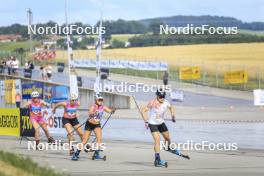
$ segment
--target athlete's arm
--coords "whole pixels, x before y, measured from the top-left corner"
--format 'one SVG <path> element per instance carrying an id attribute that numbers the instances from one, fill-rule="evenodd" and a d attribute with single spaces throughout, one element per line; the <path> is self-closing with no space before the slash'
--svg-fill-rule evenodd
<path id="1" fill-rule="evenodd" d="M 148 119 L 147 113 L 149 110 L 148 106 L 143 106 L 145 107 L 142 107 L 140 112 L 141 112 L 142 117 L 145 123 L 147 123 Z"/>
<path id="2" fill-rule="evenodd" d="M 175 122 L 175 108 L 174 107 L 170 105 L 168 108 L 170 112 L 172 117 L 172 121 Z"/>
<path id="3" fill-rule="evenodd" d="M 22 106 L 25 108 L 29 108 L 29 107 L 31 103 L 30 101 L 28 102 L 27 102 Z"/>
<path id="4" fill-rule="evenodd" d="M 61 106 L 65 107 L 66 105 L 66 103 L 64 102 L 59 102 L 61 103 L 57 103 L 54 107 L 52 111 L 53 113 L 54 114 L 56 110 L 59 106 Z"/>
<path id="5" fill-rule="evenodd" d="M 116 109 L 117 108 L 110 108 L 106 106 L 105 105 L 104 110 L 105 112 L 110 113 L 115 113 Z"/>
<path id="6" fill-rule="evenodd" d="M 42 100 L 42 104 L 47 107 L 50 107 L 51 105 L 51 104 L 46 102 Z"/>

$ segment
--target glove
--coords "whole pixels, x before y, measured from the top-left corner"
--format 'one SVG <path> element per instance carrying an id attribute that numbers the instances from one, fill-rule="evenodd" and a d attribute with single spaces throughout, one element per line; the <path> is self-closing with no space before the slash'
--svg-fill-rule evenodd
<path id="1" fill-rule="evenodd" d="M 175 117 L 173 114 L 172 118 L 172 122 L 175 123 L 176 122 Z"/>
<path id="2" fill-rule="evenodd" d="M 116 110 L 116 108 L 112 108 L 112 112 L 110 113 L 114 114 Z"/>

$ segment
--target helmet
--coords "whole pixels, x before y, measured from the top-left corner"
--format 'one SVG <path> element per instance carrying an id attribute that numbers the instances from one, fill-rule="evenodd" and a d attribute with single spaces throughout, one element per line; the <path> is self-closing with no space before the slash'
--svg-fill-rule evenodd
<path id="1" fill-rule="evenodd" d="M 156 92 L 157 97 L 161 98 L 165 98 L 166 94 L 166 92 L 162 89 L 158 89 Z"/>
<path id="2" fill-rule="evenodd" d="M 100 93 L 95 95 L 95 100 L 99 99 L 103 99 L 103 97 Z"/>
<path id="3" fill-rule="evenodd" d="M 70 100 L 77 100 L 78 98 L 78 97 L 75 93 L 71 93 L 70 96 Z"/>
<path id="4" fill-rule="evenodd" d="M 37 91 L 33 91 L 31 94 L 31 98 L 38 98 L 39 97 L 39 93 Z"/>

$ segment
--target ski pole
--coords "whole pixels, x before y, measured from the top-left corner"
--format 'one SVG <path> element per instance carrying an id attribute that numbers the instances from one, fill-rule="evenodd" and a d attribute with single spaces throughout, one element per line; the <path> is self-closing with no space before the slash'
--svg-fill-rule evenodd
<path id="1" fill-rule="evenodd" d="M 108 118 L 107 119 L 104 123 L 102 127 L 101 128 L 102 130 L 111 117 L 113 113 L 111 112 Z M 96 138 L 96 136 L 92 142 L 93 144 L 95 142 Z"/>

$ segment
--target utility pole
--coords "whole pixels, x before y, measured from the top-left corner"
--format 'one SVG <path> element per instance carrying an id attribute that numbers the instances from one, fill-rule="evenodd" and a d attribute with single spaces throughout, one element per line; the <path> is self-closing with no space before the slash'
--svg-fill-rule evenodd
<path id="1" fill-rule="evenodd" d="M 27 10 L 28 27 L 28 29 L 30 25 L 31 27 L 33 20 L 33 14 L 30 8 Z M 33 52 L 32 41 L 32 33 L 30 29 L 29 32 L 29 38 L 30 52 Z"/>

